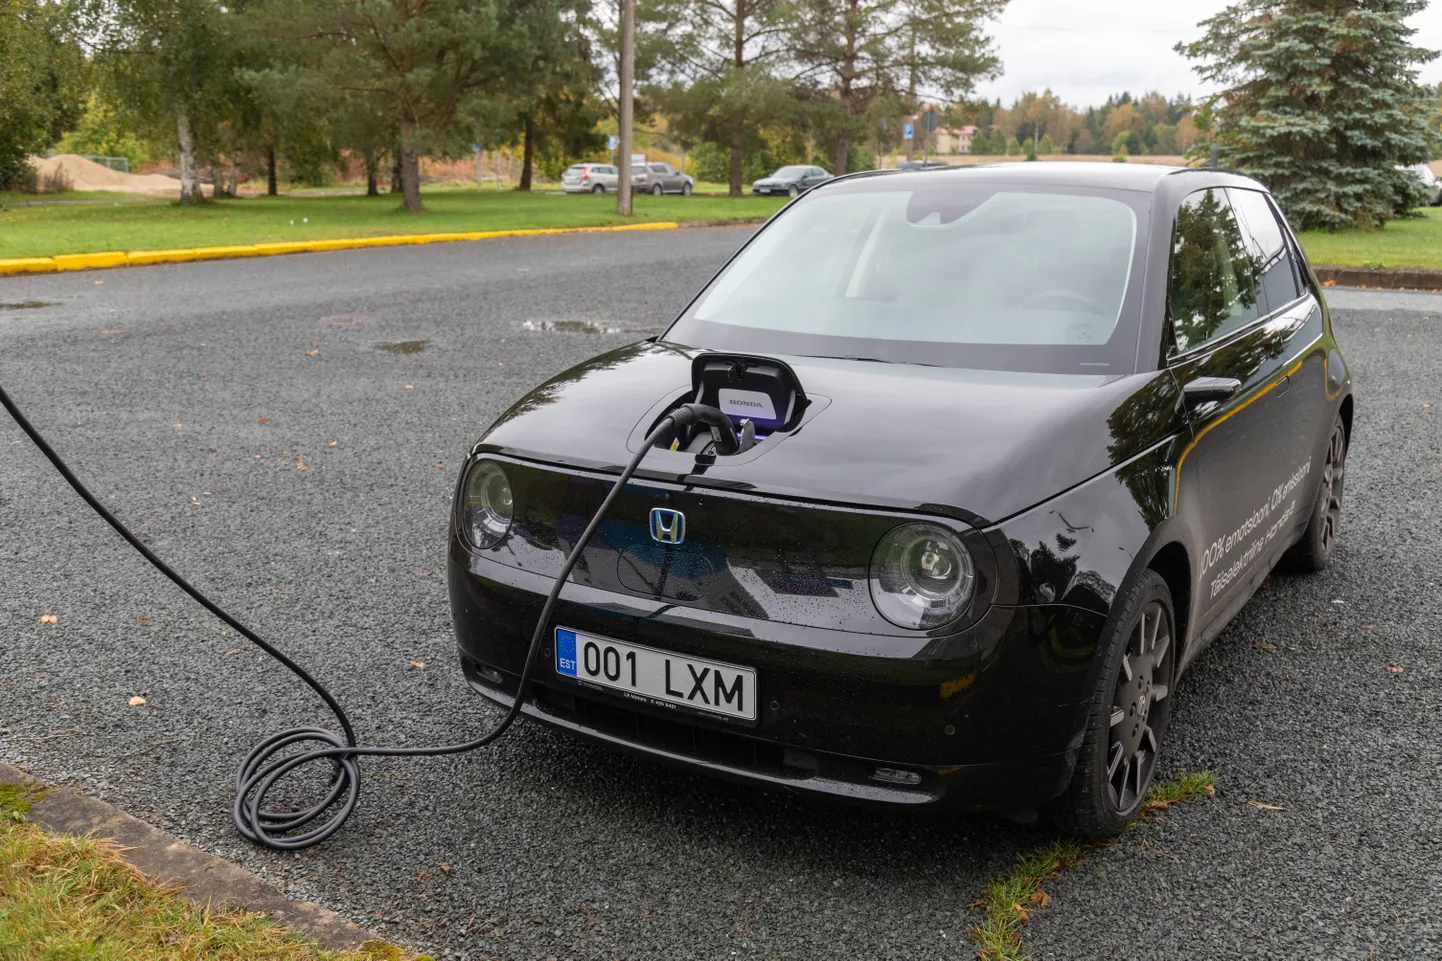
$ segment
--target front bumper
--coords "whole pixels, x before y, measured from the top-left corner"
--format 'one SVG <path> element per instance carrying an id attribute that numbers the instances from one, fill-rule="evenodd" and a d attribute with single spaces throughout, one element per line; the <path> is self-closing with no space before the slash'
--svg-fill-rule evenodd
<path id="1" fill-rule="evenodd" d="M 719 613 L 571 584 L 561 593 L 551 625 L 754 668 L 758 674 L 759 717 L 754 723 L 651 707 L 578 685 L 554 672 L 554 631 L 546 639 L 525 716 L 590 740 L 671 764 L 763 786 L 863 802 L 976 810 L 1032 809 L 1061 792 L 1070 776 L 1094 679 L 1094 655 L 1105 617 L 1071 607 L 995 608 L 965 632 L 948 636 L 889 637 L 823 629 Z M 530 635 L 552 582 L 550 578 L 474 556 L 453 539 L 448 567 L 450 598 L 463 669 L 474 689 L 503 706 L 512 703 Z M 916 783 L 896 784 L 877 768 L 905 771 Z"/>

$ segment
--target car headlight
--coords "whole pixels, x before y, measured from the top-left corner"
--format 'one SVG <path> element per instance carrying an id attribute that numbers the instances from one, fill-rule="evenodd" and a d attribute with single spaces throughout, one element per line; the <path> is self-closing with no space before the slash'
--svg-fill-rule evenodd
<path id="1" fill-rule="evenodd" d="M 482 459 L 477 461 L 470 469 L 465 482 L 461 507 L 461 524 L 465 536 L 473 548 L 484 550 L 495 546 L 504 538 L 510 529 L 513 517 L 513 499 L 510 484 L 502 468 L 494 461 Z"/>
<path id="2" fill-rule="evenodd" d="M 954 533 L 936 524 L 917 522 L 896 527 L 883 537 L 872 555 L 869 580 L 872 597 L 879 612 L 889 621 L 903 628 L 928 629 L 947 623 L 961 614 L 971 599 L 975 582 L 975 567 L 969 551 Z"/>

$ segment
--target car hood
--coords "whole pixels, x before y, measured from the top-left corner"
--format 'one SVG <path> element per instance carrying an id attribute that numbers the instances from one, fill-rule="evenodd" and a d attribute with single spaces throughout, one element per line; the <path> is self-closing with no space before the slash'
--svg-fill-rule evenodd
<path id="1" fill-rule="evenodd" d="M 812 401 L 798 430 L 766 439 L 751 455 L 721 459 L 699 471 L 693 455 L 659 450 L 645 459 L 640 474 L 656 477 L 702 476 L 701 483 L 837 502 L 954 513 L 980 525 L 1003 520 L 1138 455 L 1180 430 L 1175 383 L 1166 372 L 1124 376 L 1025 374 L 785 356 Z M 547 463 L 618 472 L 632 455 L 639 438 L 669 404 L 689 392 L 691 359 L 700 351 L 668 344 L 639 343 L 603 354 L 558 375 L 523 398 L 492 425 L 477 447 Z"/>

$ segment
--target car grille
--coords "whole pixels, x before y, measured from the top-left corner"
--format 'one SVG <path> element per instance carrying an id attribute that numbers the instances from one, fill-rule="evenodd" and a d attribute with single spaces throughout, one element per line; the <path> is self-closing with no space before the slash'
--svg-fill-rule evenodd
<path id="1" fill-rule="evenodd" d="M 536 701 L 548 713 L 579 723 L 600 733 L 632 743 L 714 764 L 786 778 L 802 779 L 814 775 L 816 764 L 814 756 L 743 736 L 680 723 L 632 711 L 568 692 L 537 684 L 534 688 Z"/>

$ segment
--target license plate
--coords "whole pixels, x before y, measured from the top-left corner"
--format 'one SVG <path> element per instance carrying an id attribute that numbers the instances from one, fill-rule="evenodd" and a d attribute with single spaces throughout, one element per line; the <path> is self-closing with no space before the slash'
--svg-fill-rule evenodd
<path id="1" fill-rule="evenodd" d="M 630 698 L 670 707 L 679 707 L 746 720 L 756 720 L 756 672 L 748 668 L 701 659 L 558 628 L 556 632 L 556 671 L 561 675 L 619 692 Z"/>

